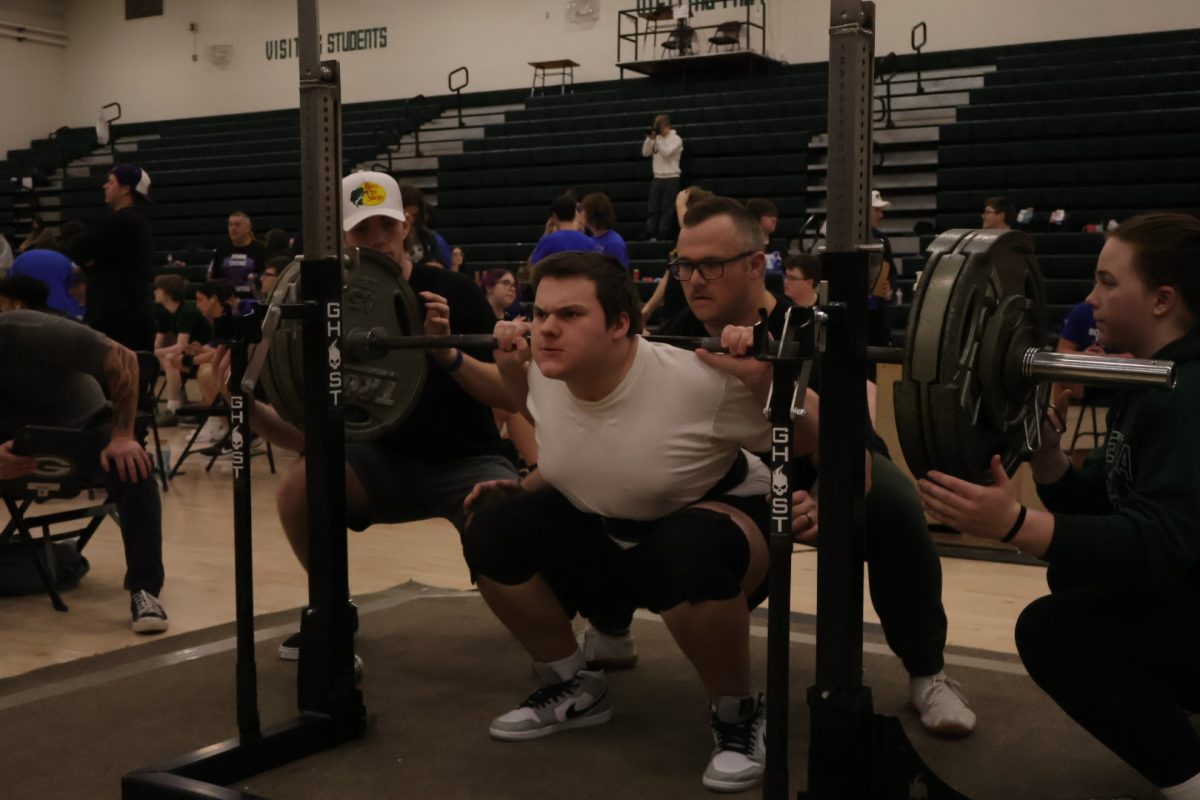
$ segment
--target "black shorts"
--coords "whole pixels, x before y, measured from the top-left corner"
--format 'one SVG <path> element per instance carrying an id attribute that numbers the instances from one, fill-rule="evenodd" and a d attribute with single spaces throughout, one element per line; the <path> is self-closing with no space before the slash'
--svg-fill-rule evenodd
<path id="1" fill-rule="evenodd" d="M 347 461 L 367 493 L 368 507 L 363 515 L 348 511 L 348 527 L 360 531 L 374 523 L 394 523 L 439 517 L 444 517 L 461 531 L 463 526 L 463 501 L 477 483 L 494 480 L 519 480 L 519 476 L 511 461 L 499 455 L 479 455 L 439 464 L 420 462 L 397 453 L 376 442 L 351 442 L 346 447 Z"/>
<path id="2" fill-rule="evenodd" d="M 659 613 L 683 602 L 722 600 L 737 596 L 750 559 L 749 545 L 740 527 L 726 514 L 692 506 L 650 522 L 614 521 L 578 510 L 558 490 L 546 489 L 509 496 L 479 510 L 464 536 L 464 548 L 473 582 L 479 574 L 506 585 L 519 585 L 539 574 L 549 582 L 569 614 L 605 615 L 642 607 Z M 766 498 L 721 495 L 704 500 L 727 504 L 749 515 L 766 541 L 770 520 Z M 766 580 L 748 599 L 752 607 L 766 598 Z"/>

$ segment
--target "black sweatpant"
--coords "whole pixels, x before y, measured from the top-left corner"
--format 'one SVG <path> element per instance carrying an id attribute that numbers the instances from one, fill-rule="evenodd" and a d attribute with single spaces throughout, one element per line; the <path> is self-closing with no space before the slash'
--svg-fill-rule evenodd
<path id="1" fill-rule="evenodd" d="M 865 501 L 867 528 L 866 556 L 869 591 L 888 645 L 901 660 L 911 677 L 929 676 L 942 670 L 947 631 L 947 620 L 942 601 L 942 580 L 941 565 L 914 484 L 892 461 L 876 453 L 872 459 L 871 479 L 872 488 Z"/>
<path id="2" fill-rule="evenodd" d="M 675 223 L 675 199 L 679 191 L 680 177 L 673 178 L 653 178 L 649 192 L 648 201 L 648 214 L 645 227 L 645 237 L 671 241 Z"/>
<path id="3" fill-rule="evenodd" d="M 161 591 L 164 581 L 164 570 L 162 558 L 162 526 L 161 503 L 157 482 L 153 474 L 137 481 L 121 480 L 115 468 L 107 472 L 107 489 L 117 508 L 127 567 L 124 583 L 126 591 L 146 590 L 157 596 Z M 98 441 L 101 448 L 111 439 L 111 424 L 103 423 L 87 429 Z M 139 436 L 143 443 L 145 436 Z"/>
<path id="4" fill-rule="evenodd" d="M 1083 587 L 1052 567 L 1049 577 L 1052 594 L 1031 602 L 1018 619 L 1016 630 L 1017 649 L 1030 675 L 1077 723 L 1159 788 L 1179 784 L 1200 773 L 1200 740 L 1189 721 L 1188 712 L 1200 710 L 1200 589 L 1182 583 L 1154 589 Z"/>

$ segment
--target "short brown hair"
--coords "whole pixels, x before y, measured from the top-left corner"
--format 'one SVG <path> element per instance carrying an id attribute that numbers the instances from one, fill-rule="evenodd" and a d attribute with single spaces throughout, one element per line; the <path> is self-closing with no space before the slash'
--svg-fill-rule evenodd
<path id="1" fill-rule="evenodd" d="M 798 254 L 785 257 L 783 266 L 785 271 L 798 270 L 802 273 L 805 279 L 810 280 L 815 284 L 821 281 L 821 267 L 820 256 L 813 254 Z"/>
<path id="2" fill-rule="evenodd" d="M 162 290 L 167 295 L 176 302 L 184 302 L 187 297 L 187 291 L 188 285 L 186 280 L 181 276 L 177 274 L 162 274 L 155 277 L 154 282 L 154 288 Z"/>
<path id="3" fill-rule="evenodd" d="M 1134 265 L 1145 284 L 1152 289 L 1168 285 L 1176 289 L 1192 316 L 1200 319 L 1200 219 L 1189 214 L 1169 212 L 1152 212 L 1136 216 L 1124 222 L 1108 235 L 1132 246 L 1136 253 Z"/>
<path id="4" fill-rule="evenodd" d="M 775 217 L 778 218 L 779 214 L 777 207 L 772 201 L 762 198 L 753 198 L 745 202 L 746 207 L 756 219 L 760 219 L 765 216 Z"/>
<path id="5" fill-rule="evenodd" d="M 765 244 L 763 230 L 755 216 L 741 203 L 730 198 L 712 195 L 690 205 L 683 218 L 683 227 L 694 227 L 714 217 L 724 215 L 730 217 L 743 240 L 742 247 L 748 250 L 761 250 Z"/>
<path id="6" fill-rule="evenodd" d="M 608 231 L 614 228 L 616 221 L 616 214 L 612 202 L 606 194 L 599 192 L 594 192 L 587 195 L 580 201 L 580 205 L 587 217 L 588 222 L 593 228 L 597 228 Z"/>
<path id="7" fill-rule="evenodd" d="M 638 336 L 643 328 L 641 304 L 628 270 L 612 257 L 603 254 L 571 251 L 556 253 L 540 260 L 533 267 L 532 285 L 535 295 L 540 282 L 546 278 L 560 278 L 583 277 L 594 284 L 599 302 L 604 311 L 606 324 L 611 327 L 619 323 L 620 314 L 626 314 L 629 319 L 628 337 Z"/>
<path id="8" fill-rule="evenodd" d="M 1003 214 L 1007 225 L 1011 227 L 1015 227 L 1017 220 L 1017 213 L 1014 204 L 1007 197 L 1001 196 L 986 197 L 984 204 L 985 208 L 991 208 L 998 213 Z"/>

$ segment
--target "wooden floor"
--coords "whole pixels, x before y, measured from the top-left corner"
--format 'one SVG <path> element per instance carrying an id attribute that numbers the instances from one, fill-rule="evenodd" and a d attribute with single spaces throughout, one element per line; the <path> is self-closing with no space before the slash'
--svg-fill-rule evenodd
<path id="1" fill-rule="evenodd" d="M 56 613 L 45 596 L 0 597 L 0 630 L 4 631 L 0 652 L 0 678 L 45 666 L 147 642 L 129 629 L 129 598 L 122 588 L 124 561 L 119 529 L 107 520 L 85 551 L 92 568 L 79 587 L 65 594 L 70 612 Z M 202 459 L 192 457 L 186 474 L 177 477 L 163 498 L 164 557 L 167 580 L 161 598 L 170 618 L 170 636 L 234 620 L 231 479 L 228 463 L 219 460 L 211 473 L 204 473 Z M 944 600 L 949 618 L 949 644 L 1005 653 L 1014 653 L 1013 622 L 1024 605 L 1045 592 L 1044 569 L 1038 567 L 943 558 Z M 375 526 L 363 533 L 350 533 L 350 582 L 353 593 L 366 594 L 413 580 L 432 586 L 459 589 L 471 588 L 455 530 L 442 519 L 409 524 Z M 269 475 L 265 459 L 253 458 L 255 608 L 258 614 L 298 607 L 306 601 L 306 581 L 283 536 L 274 507 L 274 488 L 279 477 Z M 814 614 L 816 552 L 800 547 L 793 558 L 793 610 Z M 168 434 L 175 453 L 182 451 L 182 430 L 174 429 Z M 277 454 L 280 470 L 289 469 L 295 459 Z M 867 621 L 878 622 L 868 598 L 864 598 Z"/>

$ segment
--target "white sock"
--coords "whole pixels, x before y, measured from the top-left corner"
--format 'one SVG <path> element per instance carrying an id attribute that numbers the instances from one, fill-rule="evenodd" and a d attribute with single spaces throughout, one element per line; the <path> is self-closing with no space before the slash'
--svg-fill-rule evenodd
<path id="1" fill-rule="evenodd" d="M 1200 772 L 1186 781 L 1173 786 L 1160 788 L 1160 791 L 1167 800 L 1200 800 Z"/>
<path id="2" fill-rule="evenodd" d="M 180 406 L 180 402 L 177 400 L 167 400 L 166 407 L 168 411 L 174 412 L 178 410 Z"/>
<path id="3" fill-rule="evenodd" d="M 580 671 L 586 669 L 586 660 L 581 650 L 577 646 L 575 651 L 567 657 L 556 661 L 546 663 L 563 682 L 571 679 Z"/>

